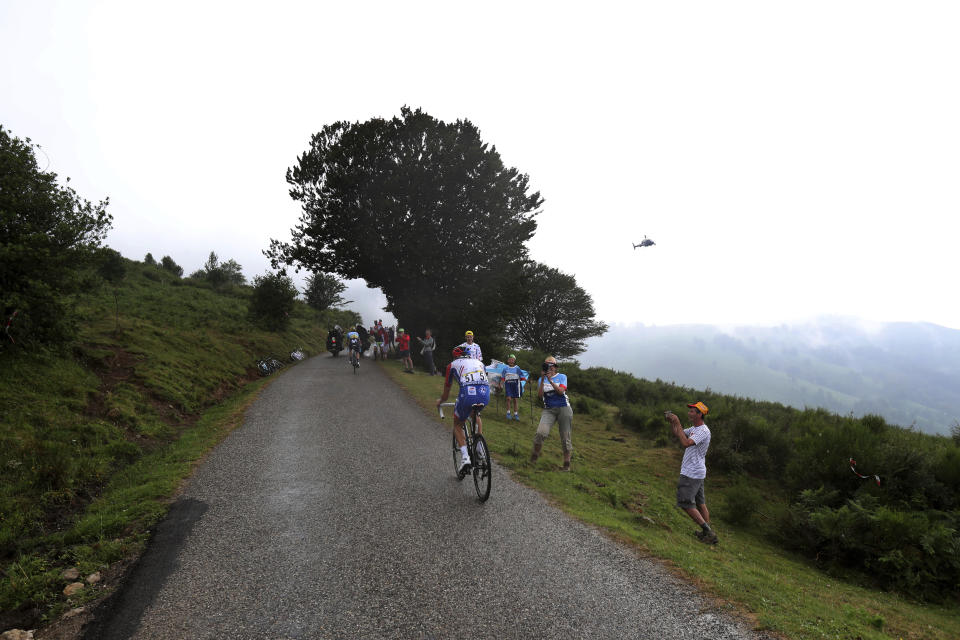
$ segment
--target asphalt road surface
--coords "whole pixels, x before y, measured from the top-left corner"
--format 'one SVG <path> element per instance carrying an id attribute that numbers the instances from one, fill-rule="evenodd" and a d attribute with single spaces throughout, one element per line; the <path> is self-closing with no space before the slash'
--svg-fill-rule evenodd
<path id="1" fill-rule="evenodd" d="M 283 371 L 250 408 L 244 422 L 200 466 L 120 592 L 95 616 L 84 637 L 101 639 L 312 638 L 683 638 L 707 640 L 758 638 L 748 625 L 720 613 L 692 587 L 548 504 L 539 494 L 512 481 L 505 470 L 495 466 L 490 500 L 479 503 L 470 478 L 458 483 L 453 473 L 448 427 L 430 419 L 372 363 L 365 361 L 355 377 L 343 356 L 333 359 L 326 353 Z"/>

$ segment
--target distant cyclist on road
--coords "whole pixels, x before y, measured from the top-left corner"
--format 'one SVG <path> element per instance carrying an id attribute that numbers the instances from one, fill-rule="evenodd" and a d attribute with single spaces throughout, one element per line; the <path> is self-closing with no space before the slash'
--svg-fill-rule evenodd
<path id="1" fill-rule="evenodd" d="M 460 345 L 469 356 L 481 362 L 483 362 L 482 352 L 479 344 L 474 342 L 474 333 L 469 330 L 465 332 L 465 342 Z"/>
<path id="2" fill-rule="evenodd" d="M 464 422 L 470 414 L 474 404 L 488 405 L 489 401 L 489 382 L 482 361 L 472 358 L 462 346 L 456 346 L 452 353 L 455 360 L 448 365 L 445 374 L 445 381 L 442 396 L 436 403 L 438 408 L 448 399 L 452 383 L 456 381 L 459 386 L 459 392 L 454 411 L 454 434 L 461 451 L 461 461 L 459 472 L 463 473 L 470 462 L 463 430 Z M 483 433 L 478 411 L 476 428 L 478 433 Z"/>
<path id="3" fill-rule="evenodd" d="M 362 350 L 362 344 L 360 334 L 355 330 L 350 330 L 347 335 L 347 347 L 350 351 L 350 358 L 356 358 L 357 367 L 359 366 L 360 358 L 360 354 Z"/>

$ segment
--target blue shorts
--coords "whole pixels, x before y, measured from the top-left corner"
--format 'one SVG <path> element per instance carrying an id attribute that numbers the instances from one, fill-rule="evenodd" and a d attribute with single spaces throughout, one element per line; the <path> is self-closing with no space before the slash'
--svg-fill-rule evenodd
<path id="1" fill-rule="evenodd" d="M 473 404 L 479 404 L 487 405 L 489 402 L 489 387 L 486 385 L 467 385 L 460 390 L 454 410 L 455 417 L 461 421 L 469 417 Z"/>
<path id="2" fill-rule="evenodd" d="M 517 398 L 521 397 L 520 384 L 518 380 L 512 380 L 505 382 L 504 387 L 506 397 L 511 398 Z"/>

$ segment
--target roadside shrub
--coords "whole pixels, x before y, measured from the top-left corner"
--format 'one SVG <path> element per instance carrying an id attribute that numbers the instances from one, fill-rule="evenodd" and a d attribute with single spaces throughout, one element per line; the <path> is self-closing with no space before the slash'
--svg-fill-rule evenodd
<path id="1" fill-rule="evenodd" d="M 573 399 L 572 403 L 575 413 L 586 415 L 598 415 L 604 413 L 601 404 L 587 396 L 578 395 Z"/>
<path id="2" fill-rule="evenodd" d="M 783 533 L 791 545 L 818 559 L 821 563 L 862 570 L 881 587 L 929 601 L 947 601 L 960 593 L 960 513 L 935 511 L 901 511 L 878 505 L 876 499 L 850 500 L 838 508 L 816 504 L 830 501 L 831 492 L 820 491 L 804 493 L 803 498 L 790 510 L 791 527 Z"/>
<path id="3" fill-rule="evenodd" d="M 738 525 L 744 526 L 750 523 L 763 504 L 763 495 L 745 478 L 741 477 L 736 483 L 725 490 L 725 506 L 723 514 L 724 519 Z"/>
<path id="4" fill-rule="evenodd" d="M 645 429 L 647 422 L 647 415 L 642 411 L 632 406 L 620 407 L 619 414 L 620 421 L 622 425 L 635 431 L 641 432 Z"/>
<path id="5" fill-rule="evenodd" d="M 746 473 L 768 477 L 780 475 L 792 456 L 791 440 L 783 431 L 773 428 L 760 416 L 735 415 L 731 418 L 715 424 L 711 431 L 710 457 L 713 465 L 717 470 L 732 473 Z"/>
<path id="6" fill-rule="evenodd" d="M 273 331 L 281 331 L 288 326 L 298 293 L 291 279 L 285 275 L 278 273 L 254 277 L 254 285 L 248 308 L 250 318 L 266 330 Z"/>

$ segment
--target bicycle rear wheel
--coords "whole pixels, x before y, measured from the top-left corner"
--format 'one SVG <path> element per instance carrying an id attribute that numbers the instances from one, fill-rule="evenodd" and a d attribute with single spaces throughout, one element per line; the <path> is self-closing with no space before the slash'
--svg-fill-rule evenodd
<path id="1" fill-rule="evenodd" d="M 475 487 L 479 498 L 481 502 L 486 501 L 490 495 L 492 474 L 492 468 L 489 451 L 485 440 L 481 434 L 477 434 L 474 439 L 472 456 L 473 462 L 472 470 Z"/>

